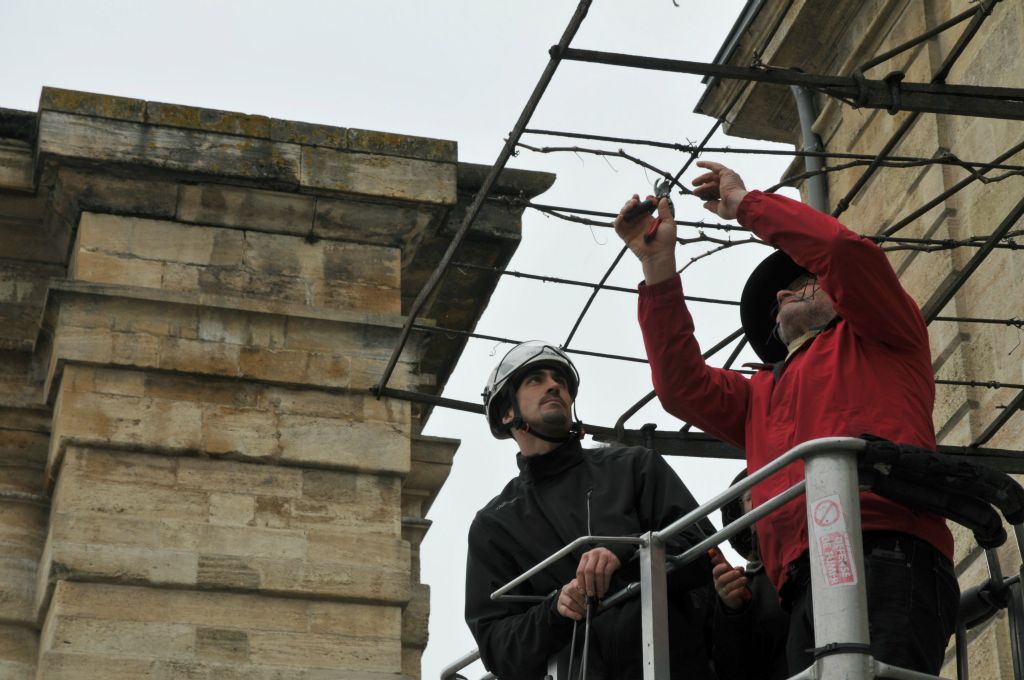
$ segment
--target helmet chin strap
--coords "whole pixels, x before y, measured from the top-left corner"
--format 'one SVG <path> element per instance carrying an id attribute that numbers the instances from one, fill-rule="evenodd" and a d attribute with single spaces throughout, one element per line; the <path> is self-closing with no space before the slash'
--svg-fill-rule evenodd
<path id="1" fill-rule="evenodd" d="M 576 417 L 567 433 L 561 437 L 552 437 L 542 433 L 535 429 L 530 427 L 523 418 L 514 391 L 510 383 L 508 389 L 513 411 L 513 420 L 506 426 L 508 430 L 518 429 L 532 436 L 550 443 L 561 444 L 574 440 L 581 440 L 585 434 L 582 422 L 577 418 L 575 410 L 575 403 L 573 403 L 573 413 Z"/>

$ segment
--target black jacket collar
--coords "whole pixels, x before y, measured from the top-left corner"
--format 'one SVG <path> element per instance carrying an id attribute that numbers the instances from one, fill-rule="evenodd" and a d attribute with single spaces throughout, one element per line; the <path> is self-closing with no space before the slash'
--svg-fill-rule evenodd
<path id="1" fill-rule="evenodd" d="M 582 448 L 579 440 L 574 439 L 571 441 L 560 445 L 548 453 L 530 456 L 524 456 L 520 453 L 517 454 L 517 464 L 520 470 L 520 476 L 533 481 L 549 478 L 557 475 L 582 462 L 583 458 Z"/>

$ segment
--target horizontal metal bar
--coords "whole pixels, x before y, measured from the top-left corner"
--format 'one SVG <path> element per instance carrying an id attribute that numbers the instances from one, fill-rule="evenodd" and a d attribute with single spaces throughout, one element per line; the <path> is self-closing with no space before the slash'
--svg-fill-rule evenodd
<path id="1" fill-rule="evenodd" d="M 744 460 L 744 451 L 702 432 L 623 430 L 621 436 L 617 436 L 614 427 L 585 424 L 583 429 L 598 442 L 608 443 L 612 442 L 627 446 L 646 446 L 649 439 L 660 455 L 740 460 Z M 964 446 L 938 445 L 937 452 L 955 456 L 962 456 L 1007 473 L 1024 474 L 1024 452 L 1011 450 Z M 391 388 L 381 390 L 381 396 L 437 406 L 484 415 L 484 408 L 482 404 L 447 398 L 429 394 Z M 984 383 L 976 383 L 980 387 L 989 387 Z"/>
<path id="2" fill-rule="evenodd" d="M 1024 118 L 1024 89 L 1013 88 L 902 82 L 894 86 L 880 80 L 863 79 L 856 81 L 847 77 L 809 74 L 789 69 L 742 67 L 587 50 L 568 48 L 559 51 L 562 60 L 586 62 L 782 85 L 799 85 L 842 99 L 855 101 L 858 106 L 870 108 L 964 115 L 1020 120 Z M 898 94 L 894 99 L 893 87 L 897 88 Z"/>
<path id="3" fill-rule="evenodd" d="M 873 154 L 831 151 L 820 151 L 793 149 L 765 149 L 727 146 L 729 147 L 706 147 L 699 150 L 703 154 L 763 155 L 802 158 L 816 158 L 846 160 L 860 160 L 871 161 L 878 157 Z M 628 144 L 670 149 L 687 153 L 698 151 L 697 145 L 633 138 L 627 138 L 585 133 L 538 129 L 527 129 L 523 133 L 595 141 L 602 141 L 620 144 Z M 914 163 L 963 166 L 978 168 L 1018 171 L 1024 170 L 1022 165 L 965 160 L 949 155 L 941 155 L 928 157 L 891 155 L 886 157 L 884 161 L 898 163 Z"/>
<path id="4" fill-rule="evenodd" d="M 799 444 L 748 476 L 740 482 L 721 493 L 703 505 L 654 534 L 655 539 L 665 541 L 706 515 L 707 511 L 701 512 L 705 507 L 712 511 L 759 483 L 771 475 L 797 460 L 822 451 L 861 451 L 867 446 L 865 440 L 849 437 L 827 437 L 812 440 Z"/>
<path id="5" fill-rule="evenodd" d="M 681 566 L 691 563 L 699 557 L 707 554 L 708 550 L 735 536 L 775 510 L 805 493 L 806 480 L 801 481 L 750 511 L 714 534 L 690 548 L 680 555 L 673 557 L 673 561 Z M 704 517 L 721 507 L 719 506 L 708 509 Z M 704 506 L 711 505 L 710 501 Z"/>
<path id="6" fill-rule="evenodd" d="M 626 544 L 639 545 L 643 540 L 639 537 L 591 536 L 584 536 L 574 540 L 533 567 L 495 591 L 490 596 L 490 600 L 498 600 L 508 591 L 524 582 L 552 564 L 568 555 L 579 547 L 598 543 L 611 544 Z"/>
<path id="7" fill-rule="evenodd" d="M 521 341 L 502 337 L 479 334 L 474 332 L 422 324 L 413 324 L 412 328 L 416 330 L 442 334 L 453 335 L 518 345 Z M 647 358 L 633 357 L 573 348 L 563 346 L 562 351 L 583 356 L 589 356 L 639 363 L 648 364 Z"/>

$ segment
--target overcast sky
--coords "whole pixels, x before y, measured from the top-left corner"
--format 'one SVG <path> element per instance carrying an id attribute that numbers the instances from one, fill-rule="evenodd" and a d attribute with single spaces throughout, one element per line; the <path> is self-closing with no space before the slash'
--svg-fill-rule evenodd
<path id="1" fill-rule="evenodd" d="M 460 160 L 491 165 L 538 79 L 576 4 L 568 0 L 456 0 L 222 1 L 108 1 L 0 0 L 0 64 L 0 107 L 34 111 L 43 85 L 313 122 L 457 140 Z M 475 647 L 462 619 L 466 531 L 475 512 L 515 474 L 514 443 L 492 440 L 482 417 L 437 409 L 425 433 L 463 440 L 450 477 L 429 516 L 434 523 L 423 544 L 422 580 L 432 587 L 430 643 L 423 658 L 423 678 L 436 678 L 442 666 Z M 577 63 L 562 63 L 533 120 L 532 127 L 681 142 L 701 140 L 714 121 L 691 113 L 703 90 L 699 78 Z M 664 0 L 596 0 L 574 43 L 575 47 L 711 62 L 744 4 L 743 0 L 718 0 L 712 3 Z M 596 282 L 619 251 L 620 243 L 610 230 L 570 224 L 528 210 L 524 218 L 523 240 L 510 269 Z M 505 277 L 491 300 L 477 332 L 504 337 L 563 343 L 590 291 Z M 524 151 L 511 166 L 558 173 L 556 185 L 539 200 L 552 204 L 614 212 L 632 192 L 644 193 L 655 178 L 624 160 L 571 154 L 540 155 Z M 578 412 L 585 421 L 607 426 L 651 388 L 646 365 L 582 357 L 577 363 L 582 375 Z M 571 346 L 642 358 L 643 347 L 635 321 L 635 295 L 601 293 Z M 683 275 L 688 294 L 736 299 L 748 270 L 769 251 L 761 246 L 741 246 L 699 261 Z M 471 340 L 448 386 L 445 396 L 476 401 L 489 371 L 509 346 Z M 726 486 L 741 463 L 675 459 L 673 464 L 699 501 L 706 500 Z M 693 304 L 699 337 L 706 348 L 739 326 L 736 309 Z M 785 158 L 726 157 L 754 189 L 775 183 L 789 160 Z M 673 173 L 682 165 L 682 155 L 629 146 L 626 150 Z M 666 429 L 680 426 L 654 403 L 629 420 L 630 428 L 653 422 Z M 628 254 L 608 283 L 632 287 L 642 278 L 637 263 Z M 692 199 L 676 198 L 677 212 L 682 219 L 712 218 Z M 713 145 L 752 146 L 752 142 L 720 136 Z M 564 144 L 565 140 L 535 137 L 523 140 L 538 145 Z M 681 263 L 703 250 L 693 246 L 680 250 Z M 483 672 L 478 664 L 466 674 L 473 679 Z"/>

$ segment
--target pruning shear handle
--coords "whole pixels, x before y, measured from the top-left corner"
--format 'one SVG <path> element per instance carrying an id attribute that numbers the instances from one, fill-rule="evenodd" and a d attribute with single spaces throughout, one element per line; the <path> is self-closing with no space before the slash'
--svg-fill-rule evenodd
<path id="1" fill-rule="evenodd" d="M 647 199 L 626 213 L 623 217 L 627 220 L 631 220 L 644 214 L 652 214 L 661 198 L 667 198 L 670 211 L 674 214 L 674 206 L 670 198 L 670 194 L 673 182 L 667 178 L 655 184 L 655 195 L 654 199 Z M 650 244 L 654 239 L 662 219 L 660 216 L 653 219 L 647 230 L 645 232 L 643 238 L 645 244 Z"/>

